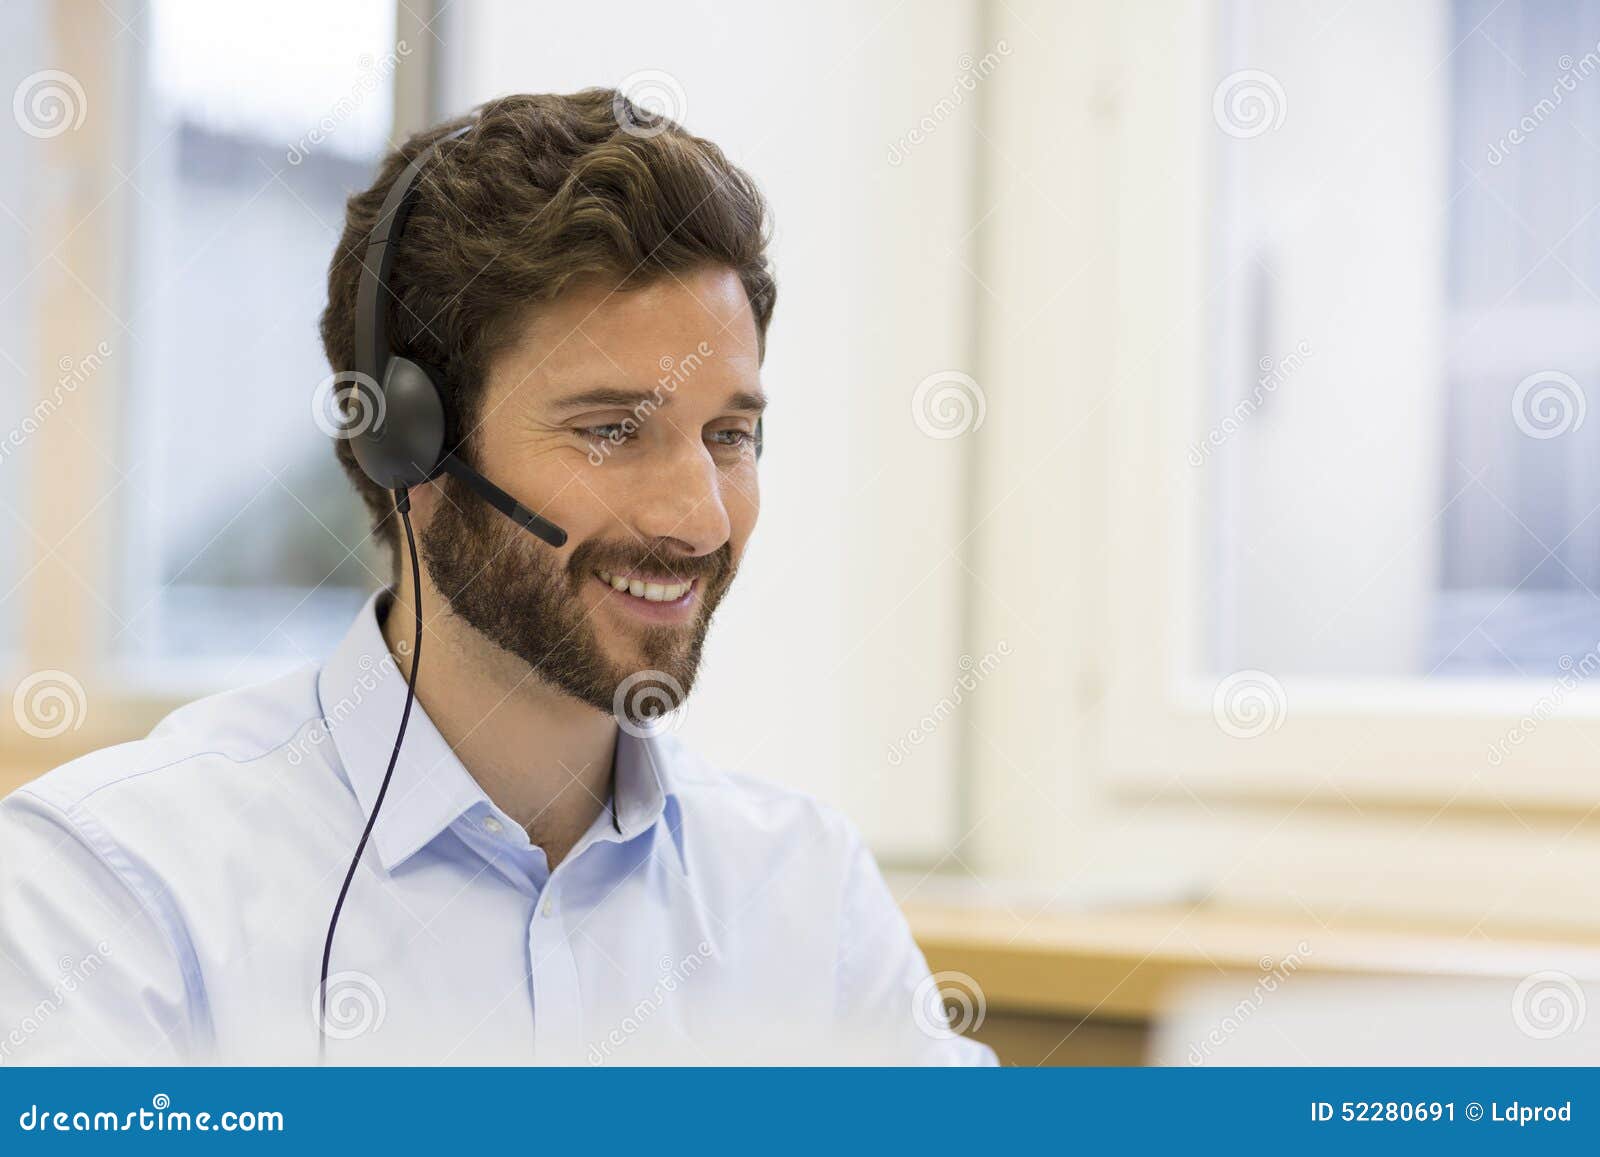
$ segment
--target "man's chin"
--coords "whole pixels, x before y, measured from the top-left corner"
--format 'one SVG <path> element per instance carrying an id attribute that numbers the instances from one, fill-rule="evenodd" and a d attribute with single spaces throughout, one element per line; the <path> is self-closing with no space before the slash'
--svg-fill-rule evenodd
<path id="1" fill-rule="evenodd" d="M 658 689 L 661 696 L 674 701 L 667 708 L 674 707 L 687 697 L 698 672 L 706 632 L 704 624 L 692 623 L 673 627 L 633 627 L 622 630 L 611 629 L 609 623 L 598 640 L 598 656 L 609 671 L 619 704 L 630 695 L 630 689 L 647 686 Z"/>
<path id="2" fill-rule="evenodd" d="M 693 639 L 692 631 L 685 629 L 663 631 L 654 627 L 648 640 L 611 638 L 604 642 L 602 652 L 604 662 L 615 675 L 618 683 L 631 675 L 648 671 L 670 675 L 675 683 L 685 684 L 693 679 L 698 649 L 691 646 Z"/>

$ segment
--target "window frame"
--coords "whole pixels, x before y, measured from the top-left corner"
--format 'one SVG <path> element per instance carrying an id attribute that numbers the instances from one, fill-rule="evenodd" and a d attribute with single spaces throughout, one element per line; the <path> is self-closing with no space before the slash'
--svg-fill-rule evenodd
<path id="1" fill-rule="evenodd" d="M 1455 807 L 1585 815 L 1595 808 L 1594 768 L 1600 763 L 1600 682 L 1568 688 L 1556 679 L 1417 680 L 1284 678 L 1281 723 L 1247 739 L 1228 734 L 1214 718 L 1214 699 L 1222 677 L 1203 676 L 1203 617 L 1197 596 L 1207 515 L 1204 495 L 1184 458 L 1203 422 L 1200 403 L 1212 386 L 1208 312 L 1193 307 L 1217 294 L 1219 273 L 1211 262 L 1215 190 L 1211 91 L 1225 69 L 1217 59 L 1221 3 L 1208 4 L 1198 23 L 1209 35 L 1181 38 L 1176 60 L 1150 59 L 1170 43 L 1154 37 L 1141 45 L 1133 21 L 1124 27 L 1124 47 L 1147 83 L 1121 88 L 1119 116 L 1102 145 L 1116 189 L 1166 188 L 1165 196 L 1143 200 L 1139 214 L 1120 214 L 1112 243 L 1117 295 L 1106 295 L 1101 326 L 1116 339 L 1106 424 L 1117 436 L 1102 476 L 1082 480 L 1107 494 L 1106 614 L 1095 635 L 1105 691 L 1095 715 L 1096 760 L 1113 794 L 1140 800 L 1177 789 L 1202 799 L 1276 801 L 1330 800 L 1353 805 Z"/>
<path id="2" fill-rule="evenodd" d="M 143 68 L 145 3 L 119 0 L 107 6 L 106 18 L 86 20 L 70 0 L 52 0 L 45 8 L 53 67 L 85 80 L 87 114 L 76 128 L 39 142 L 35 179 L 62 194 L 39 200 L 41 225 L 32 234 L 30 260 L 40 325 L 32 353 L 38 389 L 25 408 L 45 399 L 59 373 L 62 351 L 91 351 L 111 333 L 114 351 L 85 386 L 71 393 L 34 435 L 21 491 L 33 534 L 18 535 L 23 578 L 12 597 L 19 599 L 18 647 L 6 659 L 0 690 L 11 709 L 0 713 L 0 795 L 63 762 L 147 732 L 164 717 L 196 696 L 221 689 L 202 671 L 180 665 L 154 682 L 112 647 L 116 610 L 107 599 L 127 578 L 120 552 L 125 528 L 116 497 L 128 481 L 116 464 L 133 356 L 116 352 L 128 345 L 123 317 L 131 306 L 126 274 L 137 246 L 131 204 L 138 198 L 139 80 Z M 436 39 L 428 30 L 439 4 L 397 0 L 395 34 L 412 48 L 393 70 L 394 112 L 391 139 L 425 125 L 437 99 Z M 15 698 L 29 675 L 63 671 L 76 702 L 72 724 L 59 735 L 36 736 L 24 729 Z"/>

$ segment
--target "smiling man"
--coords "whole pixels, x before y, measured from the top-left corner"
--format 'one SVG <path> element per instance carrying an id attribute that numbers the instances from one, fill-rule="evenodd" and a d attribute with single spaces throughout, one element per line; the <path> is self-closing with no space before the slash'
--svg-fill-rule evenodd
<path id="1" fill-rule="evenodd" d="M 868 850 L 845 818 L 800 794 L 705 766 L 659 723 L 693 688 L 705 637 L 757 524 L 764 343 L 775 300 L 759 193 L 714 145 L 643 113 L 610 90 L 570 96 L 512 96 L 413 138 L 387 159 L 374 186 L 354 196 L 330 273 L 322 340 L 341 381 L 356 364 L 363 268 L 389 192 L 414 161 L 417 190 L 378 299 L 386 352 L 425 368 L 442 401 L 455 468 L 398 492 L 367 474 L 357 450 L 399 420 L 392 397 L 349 393 L 337 451 L 395 556 L 394 585 L 375 595 L 321 665 L 183 707 L 143 739 L 59 767 L 0 803 L 0 1058 L 8 1062 L 308 1061 L 415 1063 L 993 1062 L 992 1054 L 948 1030 L 936 985 Z M 503 511 L 518 503 L 565 533 L 543 542 Z M 506 496 L 499 510 L 483 499 L 489 482 Z M 350 869 L 335 933 L 328 921 Z"/>

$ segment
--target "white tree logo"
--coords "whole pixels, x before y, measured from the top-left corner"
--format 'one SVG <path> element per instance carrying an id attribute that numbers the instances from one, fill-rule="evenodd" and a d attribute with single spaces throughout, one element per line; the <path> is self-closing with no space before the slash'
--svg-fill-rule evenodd
<path id="1" fill-rule="evenodd" d="M 1586 998 L 1581 984 L 1571 975 L 1557 970 L 1545 970 L 1529 975 L 1518 985 L 1512 999 L 1512 1016 L 1519 1029 L 1532 1039 L 1551 1039 L 1581 1028 L 1586 1016 Z"/>
<path id="2" fill-rule="evenodd" d="M 1256 670 L 1242 670 L 1226 677 L 1218 684 L 1213 697 L 1213 717 L 1219 728 L 1232 737 L 1246 739 L 1258 737 L 1281 727 L 1287 712 L 1287 697 L 1283 686 L 1277 678 L 1267 672 Z"/>
<path id="3" fill-rule="evenodd" d="M 1551 369 L 1530 375 L 1522 380 L 1514 390 L 1511 405 L 1513 419 L 1520 431 L 1530 437 L 1542 440 L 1552 439 L 1580 428 L 1586 416 L 1586 396 L 1578 382 L 1567 374 Z"/>
<path id="4" fill-rule="evenodd" d="M 682 85 L 675 76 L 662 70 L 649 69 L 632 72 L 618 84 L 613 104 L 613 117 L 624 133 L 641 138 L 655 137 L 685 118 L 687 99 Z"/>
<path id="5" fill-rule="evenodd" d="M 957 971 L 942 971 L 927 976 L 917 987 L 913 995 L 913 1019 L 922 1032 L 937 1039 L 949 1039 L 981 1027 L 986 1014 L 985 996 L 977 980 L 968 974 Z"/>
<path id="6" fill-rule="evenodd" d="M 952 439 L 980 428 L 986 415 L 986 397 L 981 387 L 971 376 L 957 370 L 942 370 L 926 377 L 917 385 L 911 400 L 912 416 L 919 430 L 927 436 L 938 439 Z"/>
<path id="7" fill-rule="evenodd" d="M 677 730 L 681 725 L 683 713 L 681 709 L 686 694 L 681 684 L 669 674 L 655 670 L 646 670 L 627 676 L 618 686 L 614 695 L 613 712 L 621 729 L 628 734 L 638 738 Z"/>
<path id="8" fill-rule="evenodd" d="M 26 133 L 39 139 L 50 139 L 83 125 L 87 112 L 87 98 L 81 83 L 70 73 L 52 69 L 33 73 L 23 79 L 14 91 L 13 100 L 14 121 Z"/>
<path id="9" fill-rule="evenodd" d="M 13 715 L 22 730 L 35 738 L 48 739 L 81 727 L 87 712 L 86 694 L 80 682 L 69 673 L 61 670 L 49 669 L 31 673 L 18 684 L 13 697 Z"/>
<path id="10" fill-rule="evenodd" d="M 1218 84 L 1213 95 L 1213 115 L 1218 126 L 1226 135 L 1239 139 L 1254 138 L 1276 129 L 1284 123 L 1287 111 L 1286 95 L 1281 84 L 1272 74 L 1255 69 L 1232 72 Z"/>
<path id="11" fill-rule="evenodd" d="M 350 1040 L 381 1029 L 387 1010 L 385 993 L 374 977 L 360 971 L 342 971 L 328 976 L 326 988 L 326 1020 L 324 1024 L 322 992 L 320 988 L 313 992 L 313 1019 L 323 1033 L 331 1039 Z"/>
<path id="12" fill-rule="evenodd" d="M 323 379 L 314 390 L 311 400 L 312 417 L 319 430 L 329 437 L 342 440 L 360 436 L 381 423 L 385 412 L 384 396 L 377 383 L 371 376 L 359 371 L 338 371 Z"/>

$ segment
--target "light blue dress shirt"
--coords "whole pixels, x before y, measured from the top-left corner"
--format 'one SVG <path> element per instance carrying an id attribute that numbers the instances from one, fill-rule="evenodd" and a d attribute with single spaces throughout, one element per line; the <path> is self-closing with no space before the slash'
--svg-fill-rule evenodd
<path id="1" fill-rule="evenodd" d="M 911 1063 L 994 1063 L 989 1049 L 949 1032 L 923 958 L 862 839 L 841 814 L 798 793 L 707 767 L 669 734 L 618 735 L 613 800 L 554 872 L 522 828 L 488 798 L 417 704 L 392 784 L 339 925 L 329 983 L 328 1058 L 333 1063 Z M 184 706 L 142 740 L 100 751 L 58 768 L 0 801 L 0 1063 L 308 1063 L 317 1057 L 317 981 L 328 916 L 389 759 L 406 685 L 380 634 L 376 595 L 323 666 Z"/>

